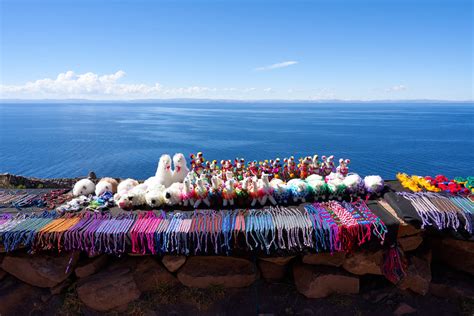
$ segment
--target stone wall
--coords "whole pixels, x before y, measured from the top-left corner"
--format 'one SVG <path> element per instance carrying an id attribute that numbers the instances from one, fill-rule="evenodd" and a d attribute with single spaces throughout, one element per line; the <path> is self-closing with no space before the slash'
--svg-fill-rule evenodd
<path id="1" fill-rule="evenodd" d="M 0 174 L 0 188 L 6 188 L 4 189 L 15 188 L 31 189 L 42 188 L 55 188 L 53 189 L 69 188 L 69 189 L 73 187 L 75 182 L 76 182 L 81 178 L 58 178 L 44 179 L 14 175 L 7 173 L 3 173 L 5 174 Z"/>
<path id="2" fill-rule="evenodd" d="M 302 254 L 286 257 L 254 257 L 250 254 L 246 257 L 218 256 L 140 256 L 126 255 L 121 258 L 105 255 L 89 257 L 84 253 L 40 253 L 32 255 L 20 251 L 10 254 L 0 254 L 0 280 L 12 278 L 20 280 L 12 286 L 11 281 L 0 284 L 0 315 L 9 315 L 22 306 L 22 300 L 33 293 L 42 293 L 46 302 L 56 296 L 70 297 L 74 296 L 76 304 L 97 312 L 122 311 L 151 292 L 157 292 L 171 300 L 170 293 L 194 293 L 195 297 L 187 298 L 204 300 L 212 298 L 200 296 L 198 289 L 211 289 L 213 295 L 220 295 L 216 289 L 232 289 L 252 287 L 255 282 L 279 283 L 284 282 L 293 284 L 298 292 L 308 299 L 316 299 L 336 295 L 358 295 L 364 287 L 367 275 L 375 278 L 386 287 L 389 283 L 382 275 L 382 250 L 374 252 L 361 250 L 350 254 L 341 253 L 327 254 Z M 473 243 L 467 241 L 441 240 L 432 240 L 424 243 L 421 235 L 417 234 L 422 242 L 412 236 L 405 246 L 405 256 L 407 260 L 406 275 L 398 284 L 390 286 L 396 289 L 422 296 L 434 293 L 439 296 L 450 295 L 473 298 L 472 293 L 452 286 L 448 286 L 432 282 L 432 255 L 445 264 L 467 273 L 468 278 L 474 274 L 472 269 Z M 173 292 L 173 288 L 196 289 L 191 292 L 183 290 Z"/>

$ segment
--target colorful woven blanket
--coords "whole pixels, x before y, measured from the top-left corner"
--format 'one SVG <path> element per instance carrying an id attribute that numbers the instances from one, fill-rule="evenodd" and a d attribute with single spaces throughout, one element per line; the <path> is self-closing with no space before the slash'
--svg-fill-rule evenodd
<path id="1" fill-rule="evenodd" d="M 8 215 L 0 216 L 0 242 L 8 252 L 24 246 L 31 251 L 51 250 L 64 251 L 78 250 L 93 254 L 105 253 L 119 255 L 124 253 L 149 254 L 176 253 L 185 255 L 205 253 L 228 254 L 238 247 L 250 251 L 257 251 L 269 254 L 274 251 L 300 251 L 306 249 L 321 252 L 351 251 L 370 240 L 373 235 L 383 243 L 384 237 L 387 230 L 384 224 L 367 206 L 362 200 L 354 203 L 330 201 L 331 202 L 309 204 L 303 208 L 285 207 L 271 207 L 267 209 L 207 210 L 196 210 L 192 212 L 155 212 L 125 213 L 114 217 L 109 214 L 102 214 L 90 212 L 75 215 L 69 214 L 61 216 L 55 213 Z"/>

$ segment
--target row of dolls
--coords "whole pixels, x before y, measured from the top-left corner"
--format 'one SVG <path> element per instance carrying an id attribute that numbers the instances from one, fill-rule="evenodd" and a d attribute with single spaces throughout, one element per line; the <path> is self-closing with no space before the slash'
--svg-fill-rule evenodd
<path id="1" fill-rule="evenodd" d="M 233 160 L 221 160 L 219 165 L 218 160 L 208 161 L 203 157 L 202 151 L 198 153 L 190 155 L 191 161 L 191 170 L 200 175 L 203 173 L 210 177 L 221 173 L 225 176 L 226 172 L 232 172 L 236 179 L 240 181 L 245 178 L 254 176 L 261 177 L 262 174 L 268 174 L 270 179 L 277 178 L 287 181 L 296 178 L 304 179 L 313 174 L 327 176 L 332 173 L 337 172 L 345 176 L 349 173 L 349 159 L 339 159 L 339 165 L 336 167 L 334 160 L 334 156 L 322 156 L 320 161 L 318 155 L 302 157 L 297 160 L 292 156 L 283 159 L 283 161 L 278 158 L 256 162 L 256 160 L 246 163 L 244 158 L 237 158 Z"/>
<path id="2" fill-rule="evenodd" d="M 343 175 L 339 173 L 332 173 L 328 176 L 311 175 L 304 179 L 295 178 L 287 182 L 277 178 L 270 179 L 269 175 L 264 173 L 259 177 L 247 177 L 239 181 L 232 172 L 227 171 L 224 179 L 219 175 L 214 175 L 209 180 L 205 174 L 198 175 L 190 171 L 181 182 L 174 182 L 168 187 L 158 183 L 156 177 L 151 177 L 142 183 L 132 179 L 127 179 L 117 183 L 114 179 L 104 178 L 96 185 L 91 181 L 87 179 L 80 180 L 76 185 L 82 188 L 80 196 L 94 193 L 99 196 L 106 193 L 114 193 L 114 201 L 121 209 L 131 209 L 145 206 L 156 208 L 165 205 L 171 206 L 200 207 L 218 206 L 229 207 L 236 205 L 253 207 L 257 205 L 296 203 L 305 202 L 309 199 L 321 199 L 363 196 L 367 194 L 377 194 L 381 192 L 384 186 L 383 179 L 379 176 L 369 176 L 362 178 L 356 174 Z"/>

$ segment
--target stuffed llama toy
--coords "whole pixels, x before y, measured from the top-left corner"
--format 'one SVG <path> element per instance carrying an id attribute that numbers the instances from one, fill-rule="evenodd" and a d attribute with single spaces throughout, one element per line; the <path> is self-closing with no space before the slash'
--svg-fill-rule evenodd
<path id="1" fill-rule="evenodd" d="M 201 203 L 202 202 L 208 206 L 210 206 L 210 203 L 208 195 L 209 191 L 206 185 L 202 179 L 198 179 L 196 183 L 196 185 L 194 189 L 194 196 L 196 200 L 194 204 L 194 208 L 197 208 Z"/>
<path id="2" fill-rule="evenodd" d="M 304 202 L 302 203 L 306 202 L 306 199 L 309 194 L 309 186 L 304 180 L 297 178 L 289 181 L 288 182 L 288 186 L 291 193 L 292 198 L 295 203 L 299 201 Z"/>
<path id="3" fill-rule="evenodd" d="M 147 185 L 145 184 L 139 184 L 131 189 L 127 194 L 121 196 L 118 202 L 119 207 L 122 209 L 130 209 L 134 207 L 142 206 L 146 204 L 146 199 Z"/>
<path id="4" fill-rule="evenodd" d="M 146 203 L 149 207 L 154 208 L 160 207 L 161 205 L 165 203 L 164 193 L 165 187 L 162 185 L 157 185 L 155 186 L 149 186 L 146 191 L 145 196 Z"/>
<path id="5" fill-rule="evenodd" d="M 353 197 L 358 195 L 364 187 L 363 180 L 358 174 L 352 173 L 353 174 L 349 174 L 344 178 L 343 183 L 347 188 L 347 192 Z"/>
<path id="6" fill-rule="evenodd" d="M 340 200 L 344 194 L 346 190 L 346 187 L 343 182 L 344 178 L 341 174 L 333 172 L 329 174 L 326 178 L 327 185 L 329 193 L 329 199 L 331 199 L 337 196 Z"/>
<path id="7" fill-rule="evenodd" d="M 174 169 L 172 173 L 172 179 L 173 183 L 178 182 L 183 182 L 185 178 L 189 171 L 186 160 L 185 156 L 181 153 L 178 153 L 173 156 L 173 163 Z"/>
<path id="8" fill-rule="evenodd" d="M 156 173 L 157 182 L 160 184 L 164 185 L 166 188 L 170 186 L 173 182 L 173 177 L 171 167 L 171 157 L 166 154 L 161 156 L 158 165 Z"/>
<path id="9" fill-rule="evenodd" d="M 259 197 L 259 202 L 262 206 L 266 204 L 267 200 L 268 200 L 274 205 L 278 204 L 277 203 L 273 196 L 273 187 L 270 185 L 269 178 L 268 174 L 263 173 L 261 177 L 258 182 L 258 190 L 260 198 Z"/>
<path id="10" fill-rule="evenodd" d="M 235 184 L 235 180 L 232 178 L 225 182 L 225 185 L 222 191 L 223 205 L 225 208 L 229 203 L 230 207 L 234 205 L 234 198 L 236 198 Z"/>
<path id="11" fill-rule="evenodd" d="M 102 178 L 96 186 L 95 191 L 95 196 L 99 196 L 106 192 L 110 192 L 113 194 L 117 192 L 117 188 L 118 184 L 116 180 L 112 178 L 106 177 Z"/>
<path id="12" fill-rule="evenodd" d="M 209 199 L 214 202 L 213 203 L 218 201 L 218 200 L 221 196 L 221 191 L 224 184 L 223 180 L 219 177 L 215 175 L 211 177 L 211 185 L 209 191 Z"/>
<path id="13" fill-rule="evenodd" d="M 73 195 L 77 197 L 80 196 L 84 195 L 86 196 L 94 193 L 95 189 L 95 185 L 91 180 L 87 179 L 82 179 L 75 183 L 75 184 L 73 188 Z"/>
<path id="14" fill-rule="evenodd" d="M 252 208 L 257 202 L 259 198 L 259 194 L 257 182 L 257 178 L 255 176 L 253 177 L 249 177 L 245 178 L 242 182 L 242 189 L 246 191 L 248 195 L 251 200 L 251 204 Z"/>
<path id="15" fill-rule="evenodd" d="M 270 185 L 272 186 L 273 190 L 273 196 L 277 203 L 288 203 L 290 196 L 290 192 L 288 189 L 287 185 L 283 180 L 276 178 L 275 178 L 270 181 Z"/>
<path id="16" fill-rule="evenodd" d="M 173 183 L 170 187 L 166 188 L 164 192 L 165 202 L 168 205 L 177 205 L 181 203 L 182 202 L 181 197 L 181 193 L 183 190 L 183 183 Z"/>
<path id="17" fill-rule="evenodd" d="M 384 187 L 384 181 L 380 176 L 376 175 L 372 175 L 370 176 L 366 176 L 364 179 L 364 185 L 365 189 L 368 193 L 369 194 L 377 194 L 377 195 L 381 193 Z"/>
<path id="18" fill-rule="evenodd" d="M 183 184 L 181 195 L 181 199 L 183 203 L 184 206 L 188 206 L 188 203 L 190 206 L 194 205 L 194 195 L 195 197 L 194 189 L 189 180 L 188 179 L 184 179 Z"/>
<path id="19" fill-rule="evenodd" d="M 313 195 L 314 195 L 315 199 L 317 199 L 321 197 L 324 199 L 326 198 L 327 186 L 327 185 L 323 177 L 317 174 L 312 174 L 314 175 L 309 176 L 306 180 Z"/>
<path id="20" fill-rule="evenodd" d="M 127 194 L 131 189 L 139 184 L 139 182 L 133 179 L 127 178 L 129 179 L 124 180 L 119 183 L 117 188 L 117 192 L 114 196 L 114 200 L 117 202 L 119 201 L 121 196 Z"/>

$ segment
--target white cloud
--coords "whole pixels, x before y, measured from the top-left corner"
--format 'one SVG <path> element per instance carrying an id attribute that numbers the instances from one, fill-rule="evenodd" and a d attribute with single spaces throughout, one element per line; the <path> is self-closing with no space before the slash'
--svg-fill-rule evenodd
<path id="1" fill-rule="evenodd" d="M 276 69 L 283 68 L 298 64 L 298 61 L 283 61 L 285 62 L 276 63 L 271 65 L 260 67 L 255 68 L 256 71 L 264 71 Z"/>
<path id="2" fill-rule="evenodd" d="M 400 84 L 398 85 L 396 85 L 386 89 L 385 91 L 388 92 L 397 92 L 406 90 L 408 88 L 404 85 Z"/>
<path id="3" fill-rule="evenodd" d="M 70 71 L 58 74 L 55 78 L 48 78 L 27 82 L 23 84 L 15 85 L 0 84 L 0 98 L 37 99 L 102 99 L 106 100 L 123 99 L 172 98 L 204 98 L 257 99 L 272 91 L 272 88 L 257 88 L 253 87 L 243 88 L 229 87 L 221 88 L 200 86 L 178 87 L 168 87 L 158 83 L 151 84 L 139 83 L 121 83 L 120 80 L 124 78 L 126 74 L 124 71 L 120 70 L 114 73 L 101 75 L 91 72 L 80 74 Z"/>

